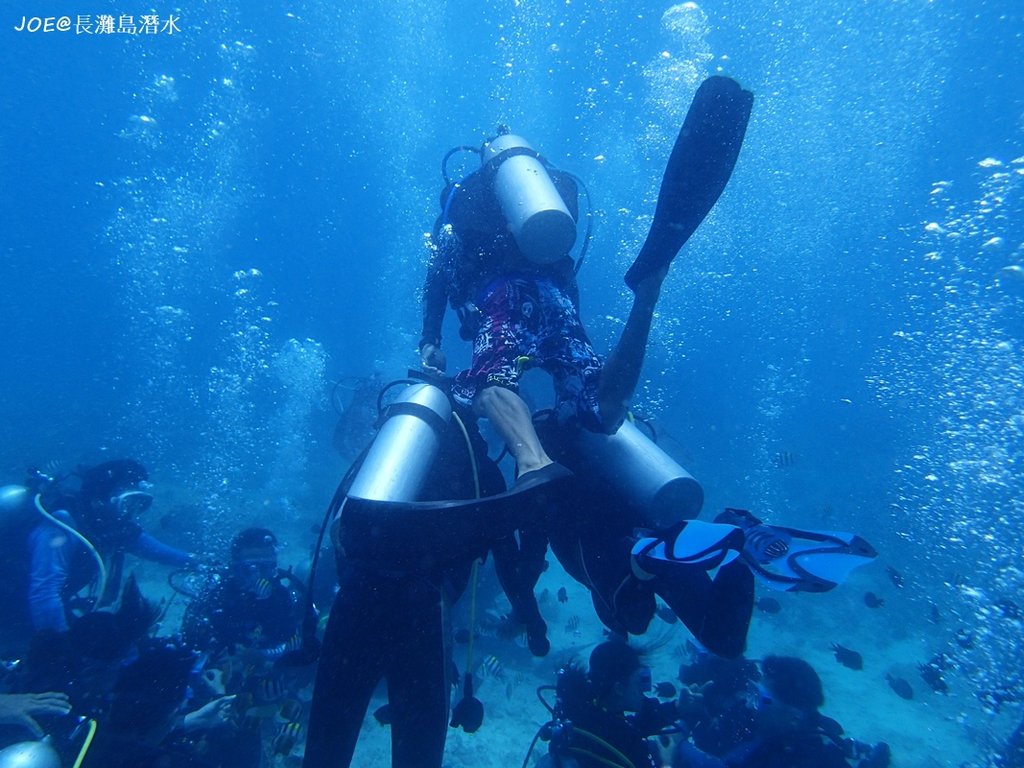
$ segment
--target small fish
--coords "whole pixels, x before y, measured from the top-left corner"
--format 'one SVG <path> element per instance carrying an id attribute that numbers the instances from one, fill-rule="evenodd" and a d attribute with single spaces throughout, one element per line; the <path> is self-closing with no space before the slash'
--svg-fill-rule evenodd
<path id="1" fill-rule="evenodd" d="M 761 597 L 756 602 L 757 609 L 766 614 L 776 614 L 780 612 L 782 608 L 781 604 L 777 599 L 770 597 Z"/>
<path id="2" fill-rule="evenodd" d="M 897 695 L 906 700 L 911 700 L 915 696 L 912 688 L 906 680 L 902 678 L 887 674 L 886 679 L 890 687 Z"/>
<path id="3" fill-rule="evenodd" d="M 674 611 L 667 605 L 659 602 L 656 609 L 656 614 L 661 620 L 670 625 L 678 623 L 678 618 Z"/>
<path id="4" fill-rule="evenodd" d="M 260 678 L 256 684 L 255 694 L 258 701 L 265 702 L 275 702 L 279 700 L 283 697 L 284 693 L 283 685 L 280 679 L 272 676 Z"/>
<path id="5" fill-rule="evenodd" d="M 1016 620 L 1021 618 L 1021 610 L 1018 604 L 1010 598 L 1003 598 L 998 600 L 994 601 L 993 605 L 1000 610 L 1002 617 Z"/>
<path id="6" fill-rule="evenodd" d="M 904 585 L 904 579 L 901 573 L 891 566 L 888 566 L 886 570 L 890 580 L 897 588 L 902 588 Z"/>
<path id="7" fill-rule="evenodd" d="M 216 696 L 223 696 L 226 692 L 225 675 L 222 669 L 211 668 L 204 671 L 202 677 L 205 683 Z"/>
<path id="8" fill-rule="evenodd" d="M 573 615 L 567 622 L 565 628 L 566 633 L 571 634 L 575 634 L 579 632 L 580 624 L 581 621 L 579 616 Z"/>
<path id="9" fill-rule="evenodd" d="M 773 456 L 772 461 L 773 466 L 778 469 L 784 469 L 792 467 L 797 463 L 797 455 L 788 451 L 779 451 Z"/>
<path id="10" fill-rule="evenodd" d="M 864 595 L 864 603 L 870 608 L 878 608 L 884 606 L 885 600 L 879 597 L 873 592 L 868 591 Z"/>
<path id="11" fill-rule="evenodd" d="M 282 725 L 273 739 L 272 743 L 272 747 L 275 754 L 284 755 L 290 754 L 298 742 L 301 731 L 301 725 L 296 722 L 290 722 Z"/>
<path id="12" fill-rule="evenodd" d="M 379 724 L 383 726 L 390 725 L 392 721 L 392 718 L 389 704 L 384 704 L 376 709 L 373 713 L 374 717 Z"/>
<path id="13" fill-rule="evenodd" d="M 964 649 L 971 649 L 974 645 L 974 633 L 962 627 L 956 631 L 955 640 L 960 647 Z"/>
<path id="14" fill-rule="evenodd" d="M 935 663 L 935 659 L 925 664 L 918 665 L 921 677 L 932 690 L 937 693 L 948 694 L 949 690 L 948 685 L 942 676 L 943 668 Z"/>
<path id="15" fill-rule="evenodd" d="M 932 603 L 930 607 L 928 618 L 931 624 L 936 624 L 940 623 L 941 619 L 941 612 L 936 604 Z"/>
<path id="16" fill-rule="evenodd" d="M 271 596 L 273 589 L 273 585 L 271 581 L 265 578 L 259 578 L 252 590 L 256 600 L 263 600 L 267 599 Z"/>
<path id="17" fill-rule="evenodd" d="M 854 670 L 863 670 L 863 657 L 859 652 L 842 646 L 833 642 L 832 647 L 836 659 L 839 663 L 848 668 Z"/>
<path id="18" fill-rule="evenodd" d="M 498 657 L 494 655 L 489 655 L 484 660 L 481 665 L 482 674 L 500 680 L 504 680 L 504 668 L 502 663 Z"/>
<path id="19" fill-rule="evenodd" d="M 525 626 L 510 615 L 503 615 L 494 628 L 495 636 L 500 639 L 506 641 L 514 641 L 522 636 L 525 631 Z"/>
<path id="20" fill-rule="evenodd" d="M 674 698 L 677 693 L 676 687 L 670 682 L 665 681 L 655 684 L 654 689 L 657 696 L 661 698 Z"/>
<path id="21" fill-rule="evenodd" d="M 301 702 L 294 699 L 289 699 L 282 702 L 279 708 L 278 714 L 281 719 L 291 722 L 296 722 L 300 720 L 303 712 L 303 706 Z"/>
<path id="22" fill-rule="evenodd" d="M 566 588 L 563 586 L 558 589 L 557 594 L 557 599 L 559 603 L 564 603 L 568 602 L 568 596 Z"/>

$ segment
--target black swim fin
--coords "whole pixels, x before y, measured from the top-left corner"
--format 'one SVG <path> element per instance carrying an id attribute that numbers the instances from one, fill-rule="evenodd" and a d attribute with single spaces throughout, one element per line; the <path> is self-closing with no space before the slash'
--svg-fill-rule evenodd
<path id="1" fill-rule="evenodd" d="M 697 90 L 674 146 L 663 177 L 654 219 L 642 249 L 625 276 L 625 281 L 630 288 L 635 290 L 639 282 L 656 272 L 672 260 L 711 210 L 722 193 L 733 171 L 744 137 L 753 104 L 753 94 L 731 79 L 723 76 L 712 76 L 705 80 Z"/>

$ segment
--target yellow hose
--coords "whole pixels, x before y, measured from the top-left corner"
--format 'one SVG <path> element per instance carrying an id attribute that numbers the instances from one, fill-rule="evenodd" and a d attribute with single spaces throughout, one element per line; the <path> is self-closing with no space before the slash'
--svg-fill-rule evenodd
<path id="1" fill-rule="evenodd" d="M 97 593 L 98 599 L 96 605 L 105 593 L 108 578 L 107 570 L 102 558 L 96 549 L 88 539 L 78 531 L 55 517 L 42 505 L 41 494 L 37 493 L 34 498 L 35 507 L 43 517 L 79 541 L 93 557 L 97 565 L 99 580 Z"/>
<path id="2" fill-rule="evenodd" d="M 87 754 L 97 730 L 97 722 L 93 719 L 89 719 L 89 731 L 76 760 L 72 768 L 80 768 Z"/>

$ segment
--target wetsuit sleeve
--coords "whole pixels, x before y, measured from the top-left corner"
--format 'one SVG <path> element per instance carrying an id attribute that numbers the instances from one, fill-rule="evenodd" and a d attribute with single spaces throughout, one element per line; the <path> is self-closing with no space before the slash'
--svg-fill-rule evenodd
<path id="1" fill-rule="evenodd" d="M 166 565 L 175 566 L 185 566 L 192 560 L 192 556 L 188 553 L 163 543 L 141 530 L 136 539 L 128 546 L 128 551 L 141 558 Z"/>
<path id="2" fill-rule="evenodd" d="M 427 267 L 427 274 L 422 293 L 423 325 L 419 346 L 420 351 L 427 342 L 439 347 L 441 343 L 441 332 L 447 301 L 447 282 L 443 267 L 444 258 L 440 250 L 437 225 L 435 225 L 430 256 Z"/>
<path id="3" fill-rule="evenodd" d="M 51 629 L 61 632 L 67 631 L 68 626 L 63 599 L 63 591 L 67 581 L 69 551 L 76 545 L 66 533 L 50 523 L 40 523 L 29 534 L 28 544 L 30 555 L 29 585 L 27 598 L 32 625 L 36 631 Z M 62 517 L 61 513 L 57 512 L 55 516 Z"/>

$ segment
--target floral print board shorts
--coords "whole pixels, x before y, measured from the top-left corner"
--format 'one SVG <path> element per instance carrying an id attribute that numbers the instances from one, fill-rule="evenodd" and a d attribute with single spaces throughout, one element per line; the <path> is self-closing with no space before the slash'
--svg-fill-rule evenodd
<path id="1" fill-rule="evenodd" d="M 519 379 L 525 370 L 538 367 L 552 375 L 556 396 L 556 407 L 561 415 L 575 415 L 586 428 L 600 431 L 601 422 L 597 394 L 602 364 L 585 333 L 576 307 L 568 296 L 549 279 L 533 277 L 504 277 L 491 284 L 479 306 L 481 314 L 480 327 L 475 338 L 470 370 L 457 374 L 452 390 L 454 398 L 463 405 L 471 405 L 477 393 L 487 386 L 498 385 L 518 393 Z"/>

